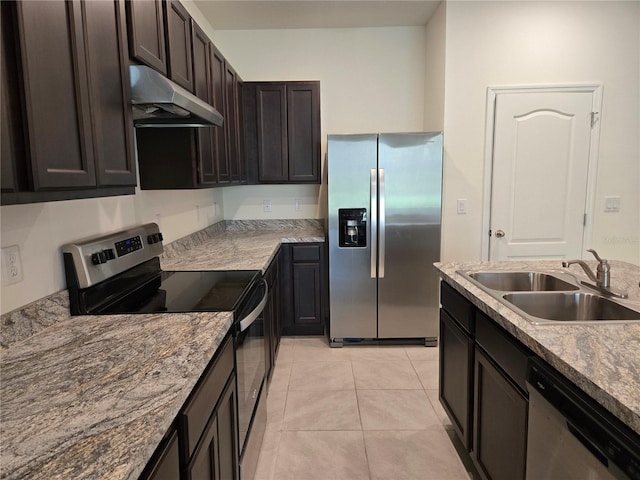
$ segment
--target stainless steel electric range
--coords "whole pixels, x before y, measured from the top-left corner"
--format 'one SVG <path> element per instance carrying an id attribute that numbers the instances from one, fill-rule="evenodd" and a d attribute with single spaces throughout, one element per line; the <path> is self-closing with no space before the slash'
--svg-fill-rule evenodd
<path id="1" fill-rule="evenodd" d="M 230 311 L 234 316 L 233 332 L 236 357 L 238 397 L 238 450 L 243 478 L 253 478 L 266 424 L 265 350 L 263 311 L 268 296 L 267 287 L 260 270 L 218 271 L 165 271 L 161 269 L 159 256 L 163 253 L 163 237 L 156 223 L 149 223 L 106 235 L 81 240 L 62 246 L 71 313 L 76 315 L 138 314 Z"/>

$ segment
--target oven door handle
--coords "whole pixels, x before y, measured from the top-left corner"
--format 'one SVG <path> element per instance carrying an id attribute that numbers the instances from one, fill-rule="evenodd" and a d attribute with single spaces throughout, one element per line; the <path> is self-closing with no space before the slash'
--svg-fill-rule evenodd
<path id="1" fill-rule="evenodd" d="M 263 297 L 257 307 L 253 310 L 239 322 L 240 326 L 240 332 L 244 332 L 248 328 L 249 328 L 254 321 L 259 317 L 263 310 L 268 300 L 269 290 L 267 282 L 263 279 L 265 289 L 265 293 Z"/>

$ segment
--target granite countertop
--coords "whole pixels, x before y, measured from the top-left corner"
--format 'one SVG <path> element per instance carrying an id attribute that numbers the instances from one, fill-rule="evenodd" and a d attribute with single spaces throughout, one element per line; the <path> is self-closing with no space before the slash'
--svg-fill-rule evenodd
<path id="1" fill-rule="evenodd" d="M 227 333 L 233 321 L 231 312 L 211 313 L 86 316 L 70 317 L 66 290 L 2 316 L 2 332 L 0 409 L 0 477 L 4 479 L 48 479 L 101 480 L 137 479 Z M 264 225 L 260 222 L 234 222 L 213 226 L 165 246 L 162 262 L 164 269 L 189 270 L 220 269 L 266 269 L 281 242 L 325 241 L 320 222 L 305 221 Z"/>
<path id="2" fill-rule="evenodd" d="M 246 230 L 241 227 L 236 230 L 228 229 L 222 232 L 214 232 L 210 236 L 199 240 L 197 245 L 176 246 L 166 249 L 161 261 L 163 270 L 260 270 L 264 273 L 275 255 L 280 243 L 325 242 L 323 229 L 318 225 L 311 224 L 298 227 L 284 225 L 277 229 L 265 229 Z"/>
<path id="3" fill-rule="evenodd" d="M 568 269 L 562 269 L 559 261 L 543 261 L 515 262 L 498 262 L 438 263 L 434 266 L 440 271 L 442 278 L 525 345 L 636 432 L 640 434 L 640 322 L 629 323 L 557 324 L 534 325 L 457 272 L 477 270 L 520 270 L 541 269 L 570 272 L 580 279 L 586 279 L 578 266 L 572 266 Z M 640 267 L 622 262 L 611 261 L 612 287 L 629 292 L 629 299 L 623 303 L 633 309 L 640 311 Z M 595 269 L 596 263 L 588 262 Z"/>

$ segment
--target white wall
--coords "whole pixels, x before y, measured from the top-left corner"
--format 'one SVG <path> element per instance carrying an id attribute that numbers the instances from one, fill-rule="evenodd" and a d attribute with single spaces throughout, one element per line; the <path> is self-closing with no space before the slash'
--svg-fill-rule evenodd
<path id="1" fill-rule="evenodd" d="M 419 131 L 423 130 L 426 43 L 424 27 L 394 28 L 295 29 L 285 30 L 219 30 L 214 32 L 213 41 L 245 81 L 310 80 L 321 80 L 321 131 L 323 164 L 326 156 L 326 134 Z M 300 214 L 292 209 L 295 197 L 307 199 L 303 210 L 314 218 L 324 218 L 326 214 L 326 180 L 322 186 L 265 186 L 242 189 L 228 188 L 224 191 L 225 219 L 266 218 L 298 218 Z M 262 199 L 280 199 L 270 214 L 262 212 Z"/>
<path id="2" fill-rule="evenodd" d="M 446 3 L 442 2 L 429 21 L 426 28 L 426 64 L 425 89 L 424 131 L 444 131 L 444 123 L 445 62 L 446 54 Z"/>
<path id="3" fill-rule="evenodd" d="M 471 2 L 455 1 L 446 4 L 445 153 L 443 220 L 443 257 L 444 261 L 480 259 L 481 255 L 483 180 L 486 90 L 488 86 L 581 83 L 599 82 L 604 85 L 593 241 L 584 248 L 593 247 L 604 257 L 640 263 L 640 141 L 640 1 L 573 2 Z M 621 213 L 603 213 L 606 195 L 621 196 Z M 456 198 L 468 198 L 468 215 L 456 215 Z"/>
<path id="4" fill-rule="evenodd" d="M 133 225 L 153 221 L 159 223 L 167 242 L 175 240 L 223 219 L 223 196 L 221 188 L 193 191 L 137 191 L 135 195 L 8 206 L 0 206 L 0 239 L 2 247 L 19 245 L 24 278 L 22 282 L 12 285 L 2 285 L 0 310 L 4 313 L 66 288 L 62 258 L 60 248 L 63 244 L 86 237 L 103 234 Z"/>

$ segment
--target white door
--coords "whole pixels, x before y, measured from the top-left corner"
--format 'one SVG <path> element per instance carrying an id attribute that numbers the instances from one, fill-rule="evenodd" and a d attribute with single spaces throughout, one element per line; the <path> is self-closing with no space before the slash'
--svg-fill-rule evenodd
<path id="1" fill-rule="evenodd" d="M 494 119 L 489 252 L 489 260 L 552 258 L 582 258 L 592 126 L 600 124 L 592 116 L 594 101 L 594 91 L 536 91 L 497 94 Z"/>

